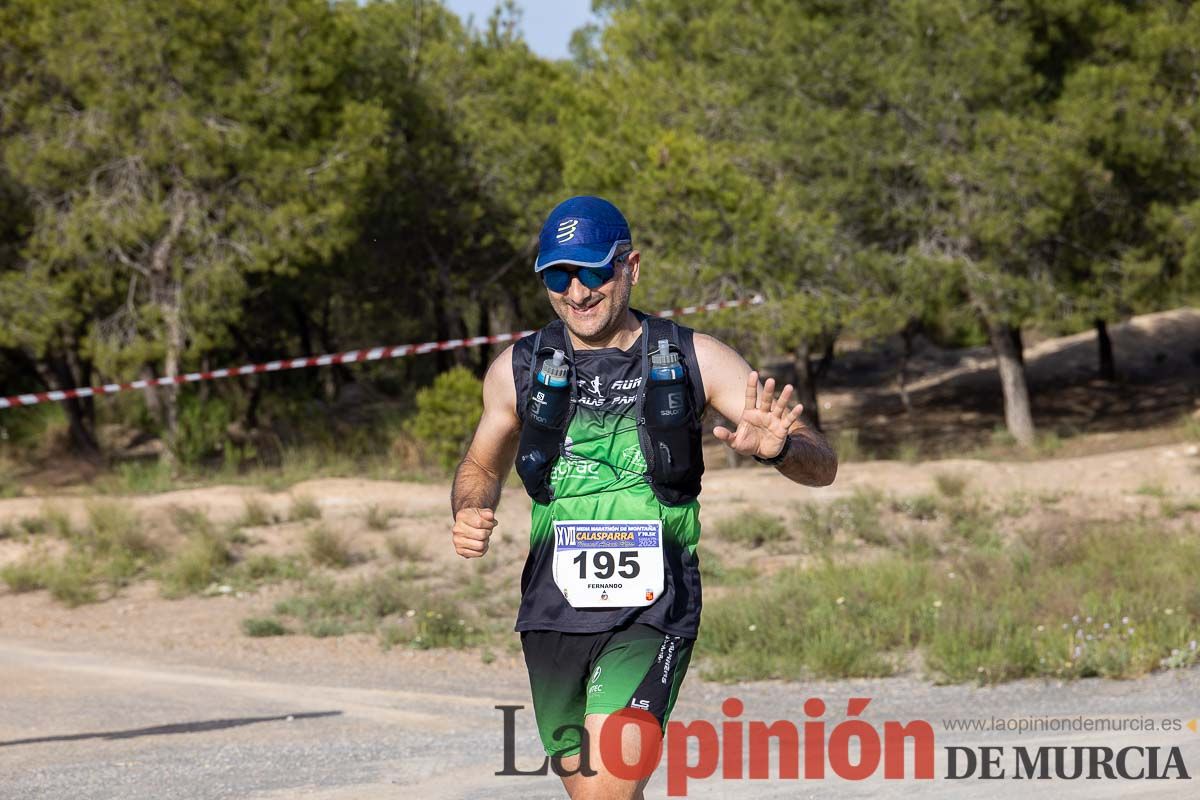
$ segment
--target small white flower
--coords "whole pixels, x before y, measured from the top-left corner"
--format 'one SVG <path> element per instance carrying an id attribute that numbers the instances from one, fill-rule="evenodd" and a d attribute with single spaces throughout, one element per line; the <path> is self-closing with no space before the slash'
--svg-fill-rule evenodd
<path id="1" fill-rule="evenodd" d="M 844 596 L 840 596 L 836 598 L 836 604 L 840 605 L 844 604 L 845 600 Z"/>
<path id="2" fill-rule="evenodd" d="M 748 626 L 748 630 L 752 632 L 753 632 L 757 630 L 757 626 L 756 624 L 752 624 Z"/>
<path id="3" fill-rule="evenodd" d="M 943 605 L 941 600 L 935 600 L 933 603 L 933 607 L 935 608 L 939 608 Z"/>
<path id="4" fill-rule="evenodd" d="M 1076 645 L 1073 652 L 1075 658 L 1078 658 L 1081 654 L 1082 650 L 1081 646 Z"/>
<path id="5" fill-rule="evenodd" d="M 1104 623 L 1103 624 L 1103 629 L 1107 630 L 1111 627 L 1110 623 L 1106 622 Z"/>
<path id="6" fill-rule="evenodd" d="M 1127 616 L 1123 616 L 1121 620 L 1122 624 L 1127 625 L 1129 624 L 1130 618 Z"/>
<path id="7" fill-rule="evenodd" d="M 1077 615 L 1073 615 L 1071 619 L 1072 623 L 1078 623 L 1079 621 L 1079 616 Z"/>
<path id="8" fill-rule="evenodd" d="M 1085 620 L 1087 624 L 1091 624 L 1093 622 L 1093 618 L 1091 616 L 1087 616 Z"/>
<path id="9" fill-rule="evenodd" d="M 417 612 L 413 609 L 408 609 L 405 614 L 406 617 L 411 618 L 415 616 Z"/>
<path id="10" fill-rule="evenodd" d="M 1036 629 L 1039 633 L 1045 630 L 1045 626 L 1040 624 L 1039 624 Z"/>
<path id="11" fill-rule="evenodd" d="M 1163 612 L 1167 615 L 1171 615 L 1174 613 L 1174 609 L 1170 608 L 1166 608 Z"/>

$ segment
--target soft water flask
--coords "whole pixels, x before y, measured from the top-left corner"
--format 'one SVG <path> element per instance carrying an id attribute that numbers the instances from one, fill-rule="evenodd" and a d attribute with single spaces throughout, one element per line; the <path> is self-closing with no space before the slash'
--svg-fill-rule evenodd
<path id="1" fill-rule="evenodd" d="M 551 359 L 544 362 L 536 377 L 529 404 L 529 415 L 538 423 L 549 428 L 556 428 L 560 426 L 564 417 L 569 403 L 568 380 L 568 368 L 563 350 L 555 350 Z"/>
<path id="2" fill-rule="evenodd" d="M 659 339 L 657 352 L 651 356 L 650 382 L 647 388 L 646 401 L 646 409 L 647 423 L 659 427 L 674 427 L 683 423 L 686 419 L 687 406 L 685 397 L 686 387 L 683 368 L 677 353 L 671 351 L 668 339 Z"/>

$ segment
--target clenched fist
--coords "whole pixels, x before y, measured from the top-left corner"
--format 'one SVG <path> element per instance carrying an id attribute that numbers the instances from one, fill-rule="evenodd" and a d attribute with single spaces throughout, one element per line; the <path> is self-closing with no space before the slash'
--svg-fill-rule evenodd
<path id="1" fill-rule="evenodd" d="M 483 556 L 488 550 L 490 536 L 497 523 L 493 509 L 483 508 L 461 508 L 456 514 L 453 529 L 453 541 L 456 553 L 465 558 L 474 558 Z"/>

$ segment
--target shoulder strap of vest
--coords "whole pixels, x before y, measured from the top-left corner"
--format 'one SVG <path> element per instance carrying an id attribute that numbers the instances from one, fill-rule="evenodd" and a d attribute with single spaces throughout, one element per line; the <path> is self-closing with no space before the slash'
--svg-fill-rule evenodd
<path id="1" fill-rule="evenodd" d="M 688 383 L 692 395 L 693 405 L 697 418 L 702 417 L 706 407 L 705 389 L 694 345 L 694 330 L 677 324 L 678 342 L 687 375 Z"/>

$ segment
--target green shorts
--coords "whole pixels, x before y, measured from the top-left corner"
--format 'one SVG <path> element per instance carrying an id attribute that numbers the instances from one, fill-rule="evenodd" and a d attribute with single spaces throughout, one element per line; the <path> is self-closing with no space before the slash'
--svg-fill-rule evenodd
<path id="1" fill-rule="evenodd" d="M 552 631 L 525 631 L 520 635 L 529 675 L 535 714 L 541 740 L 547 755 L 563 757 L 579 753 L 581 746 L 580 731 L 588 714 L 608 714 L 627 707 L 639 708 L 650 712 L 665 728 L 690 659 L 693 640 L 666 634 L 650 626 L 635 623 L 616 630 L 597 633 L 564 633 Z"/>

